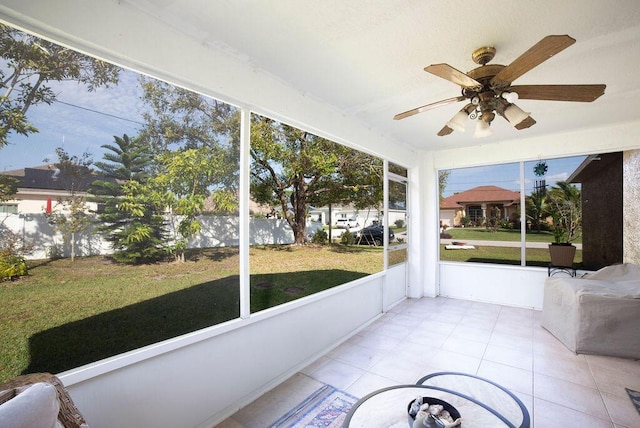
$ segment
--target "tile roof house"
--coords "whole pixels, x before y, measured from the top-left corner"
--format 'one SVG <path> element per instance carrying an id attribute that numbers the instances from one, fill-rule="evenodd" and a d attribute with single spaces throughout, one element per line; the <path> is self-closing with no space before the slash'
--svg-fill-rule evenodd
<path id="1" fill-rule="evenodd" d="M 450 227 L 461 226 L 463 223 L 463 218 L 468 217 L 469 221 L 477 225 L 482 225 L 487 217 L 492 215 L 492 211 L 495 216 L 505 220 L 516 220 L 518 211 L 520 204 L 520 193 L 491 185 L 486 186 L 480 186 L 461 192 L 455 194 L 445 198 L 440 203 L 440 218 L 441 224 Z"/>
<path id="2" fill-rule="evenodd" d="M 55 202 L 68 199 L 71 194 L 71 188 L 75 187 L 77 191 L 84 193 L 88 190 L 91 183 L 99 177 L 88 171 L 87 175 L 75 183 L 52 164 L 47 164 L 34 167 L 30 167 L 16 170 L 5 171 L 1 175 L 9 176 L 16 179 L 18 191 L 13 199 L 0 203 L 0 212 L 18 214 L 41 214 L 55 209 Z M 98 207 L 95 203 L 88 202 L 89 209 L 94 210 Z"/>

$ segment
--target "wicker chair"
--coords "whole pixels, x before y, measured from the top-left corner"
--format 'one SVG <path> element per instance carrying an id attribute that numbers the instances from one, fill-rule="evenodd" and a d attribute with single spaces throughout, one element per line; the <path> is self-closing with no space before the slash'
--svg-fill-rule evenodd
<path id="1" fill-rule="evenodd" d="M 56 376 L 49 373 L 33 373 L 19 376 L 5 383 L 0 385 L 0 404 L 5 402 L 16 396 L 16 388 L 40 382 L 46 382 L 51 384 L 56 388 L 60 409 L 58 415 L 59 422 L 66 428 L 89 428 L 83 417 L 75 405 L 61 381 Z"/>

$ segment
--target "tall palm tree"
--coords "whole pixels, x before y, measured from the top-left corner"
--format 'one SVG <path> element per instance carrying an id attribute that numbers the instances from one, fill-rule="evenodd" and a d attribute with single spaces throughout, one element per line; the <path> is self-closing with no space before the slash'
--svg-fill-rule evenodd
<path id="1" fill-rule="evenodd" d="M 567 182 L 562 181 L 557 183 L 548 193 L 548 203 L 549 215 L 553 218 L 554 228 L 554 235 L 556 242 L 570 242 L 577 237 L 578 232 L 581 226 L 582 217 L 581 194 L 580 189 L 576 186 Z"/>
<path id="2" fill-rule="evenodd" d="M 532 226 L 536 229 L 537 233 L 541 233 L 541 227 L 542 221 L 548 216 L 547 195 L 546 189 L 542 191 L 535 191 L 525 199 L 525 214 L 527 219 L 531 221 Z"/>

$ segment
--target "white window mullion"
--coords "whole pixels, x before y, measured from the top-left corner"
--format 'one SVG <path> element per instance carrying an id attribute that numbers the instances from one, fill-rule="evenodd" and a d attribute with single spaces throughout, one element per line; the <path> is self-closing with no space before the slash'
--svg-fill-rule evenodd
<path id="1" fill-rule="evenodd" d="M 250 222 L 249 213 L 249 180 L 250 158 L 250 134 L 251 112 L 245 108 L 241 108 L 240 131 L 240 156 L 239 165 L 240 169 L 239 192 L 239 259 L 240 309 L 240 317 L 244 319 L 250 317 L 250 282 L 249 259 Z"/>

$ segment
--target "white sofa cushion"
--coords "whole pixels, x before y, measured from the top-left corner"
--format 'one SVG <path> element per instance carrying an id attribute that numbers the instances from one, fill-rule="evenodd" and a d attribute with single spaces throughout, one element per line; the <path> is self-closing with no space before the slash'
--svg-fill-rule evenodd
<path id="1" fill-rule="evenodd" d="M 57 419 L 60 406 L 55 387 L 48 383 L 41 382 L 32 385 L 8 401 L 0 405 L 0 427 L 25 428 L 55 428 L 59 426 Z"/>

